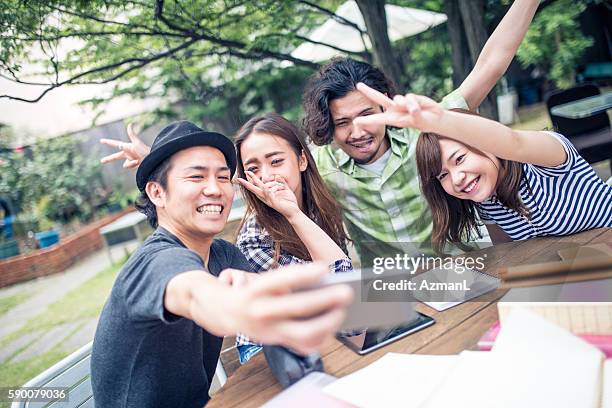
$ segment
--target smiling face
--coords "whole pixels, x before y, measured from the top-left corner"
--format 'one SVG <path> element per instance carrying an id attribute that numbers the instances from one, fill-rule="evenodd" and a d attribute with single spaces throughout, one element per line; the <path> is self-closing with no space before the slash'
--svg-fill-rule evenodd
<path id="1" fill-rule="evenodd" d="M 307 169 L 307 161 L 303 152 L 298 156 L 287 140 L 281 137 L 266 133 L 260 132 L 254 132 L 245 139 L 240 146 L 240 156 L 244 170 L 253 172 L 257 176 L 261 178 L 264 182 L 273 180 L 276 175 L 283 177 L 294 194 L 300 204 L 302 199 L 302 180 L 301 173 Z"/>
<path id="2" fill-rule="evenodd" d="M 182 236 L 211 238 L 222 231 L 225 226 L 231 207 L 234 193 L 230 179 L 230 170 L 227 165 L 224 155 L 217 148 L 206 146 L 199 146 L 183 150 L 173 155 L 171 159 L 171 167 L 167 176 L 167 188 L 163 189 L 158 183 L 147 183 L 147 193 L 156 206 L 160 225 Z"/>
<path id="3" fill-rule="evenodd" d="M 476 202 L 482 202 L 494 195 L 498 180 L 500 164 L 499 159 L 490 154 L 478 152 L 459 142 L 445 138 L 440 138 L 441 170 L 437 177 L 446 193 L 455 197 Z"/>
<path id="4" fill-rule="evenodd" d="M 389 148 L 389 141 L 386 135 L 386 127 L 383 125 L 376 127 L 372 133 L 364 129 L 358 132 L 354 130 L 352 121 L 357 117 L 369 115 L 382 112 L 382 108 L 373 102 L 357 90 L 355 90 L 340 98 L 330 101 L 330 111 L 334 125 L 334 132 L 333 139 L 336 144 L 340 148 L 355 160 L 358 164 L 368 164 L 374 162 L 384 154 Z"/>

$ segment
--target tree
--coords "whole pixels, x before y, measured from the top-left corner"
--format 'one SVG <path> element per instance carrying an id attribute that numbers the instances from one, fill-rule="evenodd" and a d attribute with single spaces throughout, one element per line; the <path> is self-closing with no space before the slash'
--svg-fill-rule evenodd
<path id="1" fill-rule="evenodd" d="M 518 59 L 523 67 L 534 66 L 543 71 L 554 83 L 557 87 L 562 89 L 571 87 L 575 81 L 575 67 L 587 48 L 593 45 L 593 39 L 582 34 L 579 28 L 578 18 L 586 8 L 584 1 L 558 0 L 542 10 L 535 18 L 517 54 Z"/>
<path id="2" fill-rule="evenodd" d="M 487 26 L 485 19 L 486 0 L 472 0 L 468 1 L 456 0 L 444 0 L 447 17 L 449 35 L 452 46 L 453 74 L 453 82 L 456 88 L 465 79 L 475 64 L 482 49 L 488 38 Z M 485 116 L 494 119 L 498 118 L 496 93 L 494 88 L 487 96 L 480 106 L 480 113 Z"/>
<path id="3" fill-rule="evenodd" d="M 86 157 L 81 153 L 72 139 L 67 137 L 39 141 L 29 153 L 15 152 L 5 155 L 0 163 L 0 195 L 10 198 L 17 210 L 29 212 L 39 212 L 41 217 L 65 223 L 75 218 L 88 219 L 92 214 L 99 198 L 97 193 L 102 184 L 99 161 L 92 157 Z"/>
<path id="4" fill-rule="evenodd" d="M 152 93 L 169 91 L 158 86 L 159 80 L 168 71 L 178 72 L 204 95 L 220 84 L 256 70 L 266 60 L 289 61 L 299 66 L 317 68 L 318 64 L 292 57 L 289 52 L 302 42 L 321 43 L 305 38 L 305 33 L 335 13 L 323 6 L 327 3 L 333 7 L 336 2 L 325 2 L 321 5 L 299 0 L 282 1 L 262 0 L 251 2 L 238 0 L 224 1 L 157 0 L 149 2 L 138 0 L 99 0 L 91 1 L 69 0 L 36 0 L 25 2 L 18 0 L 3 0 L 0 15 L 0 68 L 5 79 L 26 84 L 37 84 L 47 87 L 35 98 L 23 98 L 8 94 L 1 97 L 35 103 L 56 87 L 73 84 L 90 84 L 117 83 L 117 94 L 121 94 L 122 88 L 136 82 L 141 86 L 147 86 Z M 29 79 L 22 69 L 24 61 L 31 61 L 34 55 L 31 48 L 35 45 L 39 49 L 42 79 Z M 327 44 L 338 51 L 351 55 L 356 54 Z"/>
<path id="5" fill-rule="evenodd" d="M 359 58 L 368 57 L 368 53 L 352 53 L 338 47 L 308 39 L 306 34 L 330 17 L 364 34 L 361 29 L 333 12 L 343 0 L 328 0 L 317 2 L 305 0 L 227 0 L 223 1 L 199 0 L 87 0 L 0 0 L 0 76 L 19 83 L 38 84 L 44 87 L 40 94 L 32 98 L 4 94 L 0 97 L 35 103 L 56 87 L 74 84 L 115 84 L 112 94 L 102 95 L 88 102 L 101 103 L 115 96 L 126 94 L 137 96 L 159 96 L 177 106 L 189 105 L 192 112 L 199 110 L 196 105 L 206 103 L 225 107 L 227 111 L 224 128 L 232 128 L 242 115 L 245 93 L 229 91 L 241 88 L 231 84 L 266 67 L 269 71 L 279 67 L 281 61 L 290 61 L 299 69 L 314 71 L 319 64 L 292 57 L 290 53 L 298 45 L 305 42 L 327 45 L 342 53 Z M 449 17 L 448 27 L 453 55 L 453 78 L 456 86 L 466 77 L 487 37 L 484 0 L 465 1 L 453 0 L 394 0 L 398 4 L 446 12 Z M 403 89 L 407 77 L 416 77 L 402 62 L 406 57 L 395 52 L 389 40 L 386 27 L 385 0 L 358 0 L 370 38 L 375 62 Z M 430 89 L 442 81 L 425 74 L 418 76 L 423 89 Z M 495 117 L 494 94 L 483 104 L 482 111 L 488 116 Z M 39 62 L 37 75 L 29 76 L 23 66 L 34 59 Z M 421 55 L 439 56 L 444 47 L 438 45 L 434 54 L 419 45 Z M 169 106 L 163 110 L 170 115 L 174 110 Z M 226 102 L 218 101 L 221 95 L 227 98 Z"/>
<path id="6" fill-rule="evenodd" d="M 401 70 L 399 63 L 400 60 L 397 55 L 393 50 L 388 34 L 387 18 L 385 8 L 386 0 L 356 0 L 358 6 L 364 19 L 368 34 L 371 40 L 375 59 L 375 64 L 383 70 L 388 77 L 392 79 L 395 84 L 400 84 Z"/>

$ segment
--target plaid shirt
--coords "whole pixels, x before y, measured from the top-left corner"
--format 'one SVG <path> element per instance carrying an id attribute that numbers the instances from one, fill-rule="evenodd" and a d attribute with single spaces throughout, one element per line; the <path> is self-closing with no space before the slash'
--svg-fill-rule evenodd
<path id="1" fill-rule="evenodd" d="M 242 227 L 237 239 L 236 244 L 239 249 L 245 256 L 249 262 L 254 272 L 264 272 L 270 269 L 274 262 L 274 248 L 273 241 L 264 228 L 260 226 L 256 219 L 255 215 L 250 215 L 247 219 Z M 254 355 L 263 349 L 261 344 L 250 341 L 248 337 L 239 333 L 236 337 L 236 345 L 239 355 L 241 364 L 245 363 Z M 330 270 L 334 273 L 351 271 L 353 268 L 350 258 L 346 257 L 336 261 L 330 266 Z M 278 266 L 304 263 L 309 262 L 282 251 L 278 260 Z"/>
<path id="2" fill-rule="evenodd" d="M 408 128 L 404 129 L 386 129 L 390 142 L 391 154 L 380 176 L 357 165 L 354 160 L 341 149 L 328 145 L 316 148 L 313 152 L 319 172 L 342 207 L 348 232 L 356 247 L 357 252 L 362 255 L 363 243 L 376 243 L 378 247 L 393 250 L 387 243 L 398 243 L 427 242 L 431 240 L 432 218 L 427 202 L 421 193 L 415 155 L 416 144 L 419 133 L 418 129 Z M 461 108 L 468 109 L 467 103 L 457 89 L 444 98 L 441 103 L 444 108 Z"/>

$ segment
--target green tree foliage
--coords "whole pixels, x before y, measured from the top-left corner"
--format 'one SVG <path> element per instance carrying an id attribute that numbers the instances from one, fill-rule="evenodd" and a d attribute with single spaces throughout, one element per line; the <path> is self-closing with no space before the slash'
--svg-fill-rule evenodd
<path id="1" fill-rule="evenodd" d="M 537 14 L 517 54 L 520 63 L 525 67 L 532 65 L 538 67 L 543 70 L 556 86 L 563 89 L 571 87 L 574 83 L 575 67 L 587 48 L 593 45 L 592 38 L 585 36 L 580 30 L 578 17 L 586 8 L 585 0 L 557 0 Z"/>
<path id="2" fill-rule="evenodd" d="M 303 88 L 307 79 L 313 72 L 310 68 L 295 66 L 283 68 L 274 63 L 262 64 L 259 69 L 242 77 L 225 83 L 203 94 L 197 89 L 177 78 L 174 88 L 180 96 L 180 104 L 168 103 L 155 114 L 150 116 L 148 120 L 151 124 L 161 118 L 171 120 L 181 118 L 204 124 L 209 128 L 230 135 L 234 134 L 241 125 L 249 118 L 255 115 L 271 111 L 277 112 L 294 121 L 298 121 L 300 114 L 300 104 Z"/>
<path id="3" fill-rule="evenodd" d="M 279 1 L 271 0 L 244 1 L 174 0 L 103 0 L 86 1 L 80 0 L 3 0 L 0 15 L 0 68 L 4 77 L 14 81 L 46 84 L 47 88 L 38 96 L 31 99 L 22 99 L 30 102 L 38 100 L 55 87 L 72 84 L 87 84 L 116 83 L 115 95 L 126 93 L 145 93 L 149 96 L 176 97 L 177 83 L 190 85 L 201 97 L 213 91 L 220 85 L 239 78 L 260 68 L 262 64 L 271 61 L 290 61 L 299 66 L 317 68 L 317 64 L 292 57 L 290 53 L 296 46 L 308 40 L 305 35 L 332 15 L 338 1 L 326 1 L 318 3 L 296 0 Z M 42 73 L 32 80 L 22 69 L 24 62 L 31 62 L 38 55 Z"/>
<path id="4" fill-rule="evenodd" d="M 41 141 L 33 146 L 31 153 L 15 152 L 4 155 L 0 161 L 0 195 L 8 197 L 17 208 L 24 212 L 37 213 L 42 218 L 64 223 L 76 218 L 83 220 L 89 219 L 93 213 L 101 186 L 100 166 L 97 160 L 84 156 L 71 138 L 65 137 Z"/>
<path id="5" fill-rule="evenodd" d="M 0 75 L 12 81 L 47 85 L 39 95 L 27 100 L 36 101 L 56 87 L 74 84 L 114 83 L 113 92 L 86 101 L 102 111 L 107 100 L 124 94 L 136 98 L 158 97 L 163 103 L 157 115 L 150 116 L 148 121 L 180 117 L 206 124 L 230 135 L 251 115 L 272 109 L 297 120 L 299 103 L 305 79 L 320 65 L 291 57 L 290 52 L 301 43 L 310 41 L 306 37 L 309 32 L 331 17 L 340 20 L 333 12 L 342 1 L 332 0 L 314 2 L 299 0 L 213 1 L 209 0 L 91 1 L 57 0 L 1 0 L 0 14 Z M 39 75 L 31 76 L 24 66 L 37 62 Z M 280 61 L 291 61 L 294 65 L 288 66 Z M 16 95 L 0 95 L 16 99 Z"/>

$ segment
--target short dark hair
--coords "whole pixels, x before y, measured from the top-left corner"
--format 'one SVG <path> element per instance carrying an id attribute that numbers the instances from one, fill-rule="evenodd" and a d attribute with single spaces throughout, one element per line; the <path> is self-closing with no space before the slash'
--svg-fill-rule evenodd
<path id="1" fill-rule="evenodd" d="M 157 228 L 158 224 L 157 212 L 155 204 L 151 201 L 146 192 L 143 189 L 135 203 L 136 209 L 146 215 L 148 221 L 152 228 Z M 172 156 L 167 158 L 163 161 L 152 171 L 147 179 L 147 182 L 158 182 L 163 189 L 167 189 L 168 172 L 171 170 L 171 162 Z"/>
<path id="2" fill-rule="evenodd" d="M 392 98 L 395 94 L 395 87 L 393 83 L 382 71 L 370 64 L 349 58 L 333 59 L 311 77 L 307 83 L 303 99 L 303 107 L 305 115 L 302 125 L 304 129 L 314 144 L 320 146 L 328 144 L 333 140 L 334 126 L 329 106 L 331 101 L 345 96 L 356 89 L 356 84 L 362 82 L 374 89 L 386 94 Z"/>

